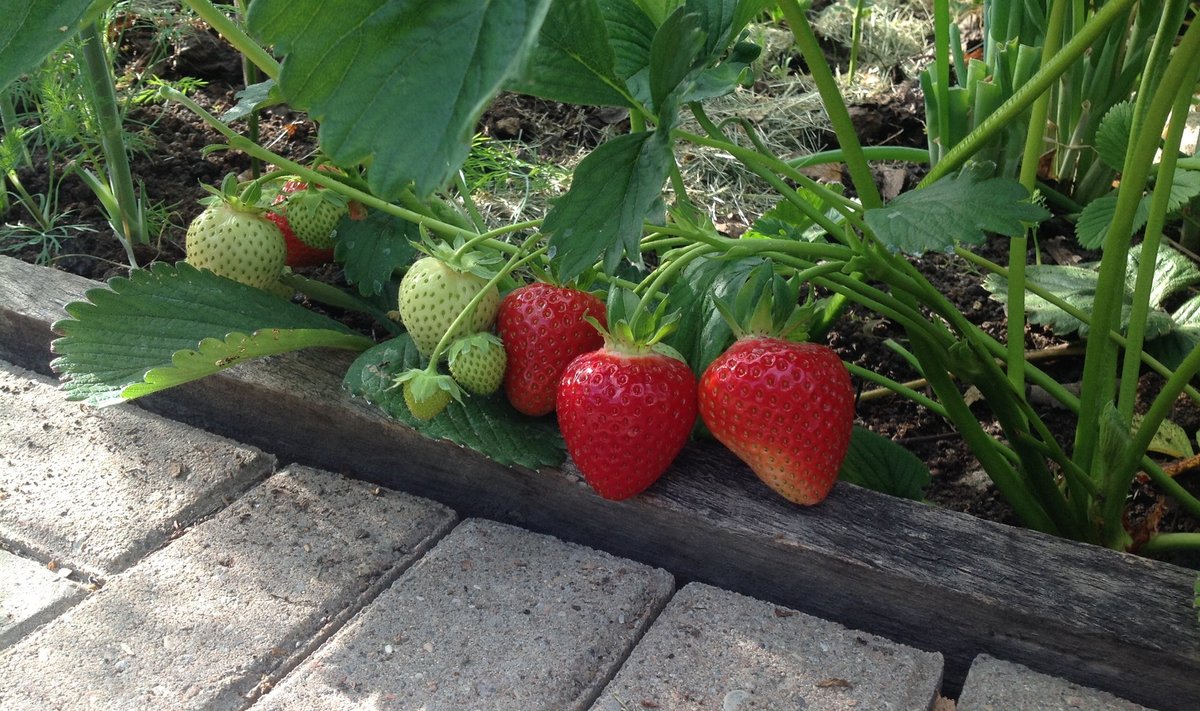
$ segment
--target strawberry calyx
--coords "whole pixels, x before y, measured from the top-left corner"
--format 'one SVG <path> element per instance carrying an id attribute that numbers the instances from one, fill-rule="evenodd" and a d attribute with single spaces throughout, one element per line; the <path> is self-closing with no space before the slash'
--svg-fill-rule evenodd
<path id="1" fill-rule="evenodd" d="M 200 187 L 210 194 L 198 201 L 207 207 L 224 203 L 228 208 L 237 212 L 260 215 L 267 211 L 265 207 L 261 206 L 262 188 L 258 182 L 252 181 L 243 188 L 239 182 L 236 174 L 230 173 L 224 177 L 219 188 L 204 183 Z"/>
<path id="2" fill-rule="evenodd" d="M 453 399 L 462 402 L 462 392 L 457 383 L 450 376 L 439 373 L 435 370 L 414 368 L 401 373 L 394 378 L 393 383 L 388 389 L 402 387 L 405 401 L 414 417 L 423 420 L 431 419 L 442 411 Z"/>
<path id="3" fill-rule="evenodd" d="M 419 252 L 437 259 L 453 270 L 462 273 L 469 273 L 486 280 L 492 279 L 498 272 L 497 266 L 504 261 L 499 254 L 493 252 L 469 248 L 467 242 L 458 236 L 451 245 L 444 242 L 423 241 L 413 245 Z"/>
<path id="4" fill-rule="evenodd" d="M 766 261 L 752 270 L 734 302 L 730 304 L 719 298 L 714 298 L 714 305 L 738 340 L 763 337 L 798 342 L 807 340 L 809 329 L 816 314 L 816 306 L 810 297 L 801 305 L 800 298 L 801 283 L 794 279 L 786 279 L 774 271 L 772 262 Z"/>
<path id="5" fill-rule="evenodd" d="M 685 362 L 681 353 L 661 342 L 676 329 L 680 314 L 676 311 L 667 313 L 667 299 L 662 299 L 654 312 L 641 311 L 641 301 L 632 291 L 616 288 L 609 293 L 608 308 L 608 329 L 590 315 L 583 316 L 585 320 L 603 336 L 606 350 L 631 357 L 657 353 Z"/>

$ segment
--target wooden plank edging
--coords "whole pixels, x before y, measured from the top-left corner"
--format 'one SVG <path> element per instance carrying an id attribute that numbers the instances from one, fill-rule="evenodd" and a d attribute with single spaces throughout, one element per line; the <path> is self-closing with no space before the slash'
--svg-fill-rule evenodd
<path id="1" fill-rule="evenodd" d="M 509 522 L 668 569 L 681 577 L 734 590 L 946 655 L 946 692 L 955 695 L 975 654 L 986 653 L 1164 710 L 1193 708 L 1200 695 L 1200 628 L 1191 605 L 1195 571 L 981 520 L 839 483 L 826 503 L 812 509 L 799 508 L 768 492 L 738 461 L 713 442 L 692 442 L 666 476 L 647 493 L 620 504 L 599 499 L 570 469 L 531 472 L 501 466 L 472 451 L 423 437 L 342 391 L 339 381 L 353 356 L 338 352 L 310 351 L 265 359 L 140 401 L 143 407 L 268 450 L 281 459 L 334 470 L 443 502 L 465 517 L 478 516 Z M 62 306 L 98 284 L 72 275 L 0 257 L 0 358 L 39 372 L 49 372 L 50 324 L 63 316 Z"/>

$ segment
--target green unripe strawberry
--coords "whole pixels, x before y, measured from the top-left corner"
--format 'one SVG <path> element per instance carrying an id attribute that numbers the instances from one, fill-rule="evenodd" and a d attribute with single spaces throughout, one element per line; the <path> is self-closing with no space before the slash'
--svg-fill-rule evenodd
<path id="1" fill-rule="evenodd" d="M 418 369 L 411 369 L 398 375 L 392 387 L 401 386 L 404 400 L 411 414 L 419 420 L 430 420 L 442 412 L 450 403 L 452 399 L 461 400 L 461 393 L 456 382 L 450 377 L 433 371 Z"/>
<path id="2" fill-rule="evenodd" d="M 325 190 L 314 189 L 310 187 L 291 194 L 285 201 L 284 213 L 292 230 L 297 238 L 307 246 L 318 249 L 327 249 L 333 247 L 336 227 L 341 219 L 348 211 L 347 203 L 338 196 Z"/>
<path id="3" fill-rule="evenodd" d="M 473 394 L 484 396 L 492 394 L 498 390 L 503 380 L 507 363 L 507 357 L 504 346 L 500 339 L 491 333 L 477 333 L 457 340 L 451 346 L 448 357 L 450 373 L 461 386 Z"/>
<path id="4" fill-rule="evenodd" d="M 449 330 L 453 322 L 475 296 L 487 284 L 487 280 L 469 272 L 459 271 L 435 257 L 425 257 L 413 264 L 403 278 L 399 287 L 398 308 L 402 322 L 422 355 L 430 356 L 441 339 Z M 453 333 L 452 338 L 487 330 L 495 319 L 500 300 L 498 289 L 490 287 L 469 318 L 465 319 Z"/>
<path id="5" fill-rule="evenodd" d="M 283 268 L 286 252 L 284 239 L 278 227 L 263 217 L 260 210 L 224 199 L 215 199 L 190 225 L 185 238 L 186 262 L 198 268 L 206 268 L 221 276 L 255 287 L 267 289 L 276 285 Z"/>
<path id="6" fill-rule="evenodd" d="M 441 413 L 450 403 L 452 399 L 451 394 L 444 390 L 436 390 L 422 399 L 414 393 L 413 383 L 404 383 L 402 391 L 405 402 L 413 416 L 420 420 L 429 420 Z"/>

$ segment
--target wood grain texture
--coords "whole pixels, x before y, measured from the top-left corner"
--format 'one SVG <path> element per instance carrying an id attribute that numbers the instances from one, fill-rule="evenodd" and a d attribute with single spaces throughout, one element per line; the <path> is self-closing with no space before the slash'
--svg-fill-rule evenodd
<path id="1" fill-rule="evenodd" d="M 945 655 L 948 693 L 956 693 L 974 656 L 983 652 L 1161 709 L 1195 709 L 1200 703 L 1200 628 L 1191 605 L 1195 571 L 989 522 L 839 483 L 830 498 L 812 510 L 794 506 L 769 491 L 739 462 L 713 442 L 692 442 L 663 479 L 645 494 L 619 504 L 597 498 L 572 469 L 532 471 L 504 467 L 456 445 L 426 439 L 341 390 L 340 379 L 353 356 L 341 352 L 310 351 L 265 359 L 140 401 L 143 407 L 264 448 L 281 459 L 334 470 L 443 502 L 461 513 L 506 521 L 668 569 L 685 581 L 697 580 L 765 599 Z M 49 324 L 63 315 L 62 305 L 96 283 L 0 257 L 0 357 L 27 368 L 48 372 Z"/>

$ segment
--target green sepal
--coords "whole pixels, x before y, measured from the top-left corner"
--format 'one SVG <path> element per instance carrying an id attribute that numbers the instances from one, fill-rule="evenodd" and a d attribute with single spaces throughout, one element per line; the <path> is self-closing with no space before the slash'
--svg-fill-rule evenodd
<path id="1" fill-rule="evenodd" d="M 453 243 L 431 240 L 425 240 L 413 244 L 416 250 L 441 261 L 453 270 L 462 273 L 469 273 L 486 280 L 492 279 L 498 272 L 498 267 L 505 261 L 497 252 L 477 247 L 464 252 L 459 251 L 467 242 L 460 236 L 454 239 Z"/>
<path id="2" fill-rule="evenodd" d="M 462 393 L 456 382 L 450 376 L 423 369 L 415 368 L 403 372 L 396 376 L 392 388 L 401 387 L 403 391 L 403 396 L 411 414 L 419 420 L 426 421 L 438 415 L 450 404 L 451 400 L 462 401 Z"/>
<path id="3" fill-rule="evenodd" d="M 774 265 L 768 260 L 757 266 L 750 272 L 743 287 L 739 291 L 732 306 L 715 297 L 713 303 L 737 339 L 753 335 L 800 341 L 807 339 L 808 328 L 816 314 L 815 304 L 810 300 L 800 305 L 800 290 L 802 285 L 796 279 L 788 279 L 775 272 Z"/>

